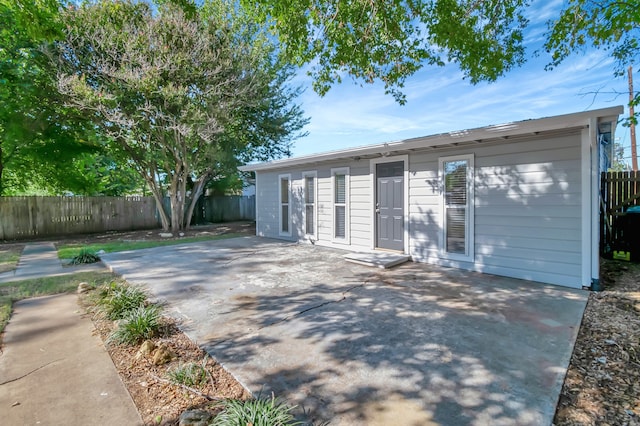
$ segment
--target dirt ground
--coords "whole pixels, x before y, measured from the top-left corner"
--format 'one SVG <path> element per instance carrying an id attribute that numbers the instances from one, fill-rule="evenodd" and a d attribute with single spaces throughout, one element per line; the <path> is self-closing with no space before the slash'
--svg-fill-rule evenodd
<path id="1" fill-rule="evenodd" d="M 109 335 L 115 328 L 114 322 L 106 319 L 98 313 L 90 313 L 97 332 L 103 340 L 112 359 L 142 418 L 145 425 L 178 425 L 180 416 L 183 411 L 194 408 L 206 409 L 214 413 L 220 410 L 216 403 L 224 399 L 246 399 L 251 396 L 225 369 L 203 352 L 200 348 L 181 332 L 175 323 L 167 319 L 161 336 L 152 341 L 157 346 L 164 345 L 174 356 L 173 360 L 167 364 L 155 365 L 151 355 L 142 355 L 138 353 L 140 346 L 115 345 L 106 343 Z M 167 373 L 170 369 L 190 362 L 205 364 L 209 379 L 206 384 L 196 387 L 187 387 L 174 384 L 168 380 Z"/>
<path id="2" fill-rule="evenodd" d="M 557 408 L 554 421 L 554 425 L 640 425 L 640 264 L 606 260 L 602 264 L 602 279 L 604 291 L 590 294 L 588 302 Z"/>

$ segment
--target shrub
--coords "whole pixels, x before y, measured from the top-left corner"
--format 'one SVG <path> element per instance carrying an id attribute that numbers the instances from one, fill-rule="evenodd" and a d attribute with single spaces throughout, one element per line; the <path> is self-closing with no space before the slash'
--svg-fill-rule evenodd
<path id="1" fill-rule="evenodd" d="M 303 424 L 296 420 L 291 413 L 295 406 L 291 407 L 279 399 L 272 395 L 270 399 L 258 398 L 245 401 L 237 400 L 229 400 L 225 401 L 223 411 L 218 414 L 211 424 L 215 426 L 245 426 L 249 424 L 253 426 L 294 426 Z"/>
<path id="2" fill-rule="evenodd" d="M 206 357 L 202 364 L 191 362 L 184 364 L 180 362 L 177 366 L 171 369 L 166 373 L 168 377 L 172 382 L 188 386 L 199 386 L 207 382 L 207 373 L 205 368 L 206 362 Z"/>
<path id="3" fill-rule="evenodd" d="M 108 342 L 113 342 L 119 344 L 135 344 L 147 339 L 150 339 L 158 334 L 160 327 L 160 307 L 156 305 L 140 305 L 132 310 L 123 318 L 115 331 L 108 337 Z"/>
<path id="4" fill-rule="evenodd" d="M 82 248 L 77 255 L 72 258 L 70 262 L 71 265 L 75 265 L 95 263 L 101 260 L 97 254 L 91 250 L 87 248 Z"/>
<path id="5" fill-rule="evenodd" d="M 99 294 L 100 300 L 99 302 L 108 318 L 114 320 L 123 319 L 131 312 L 137 309 L 145 303 L 147 296 L 144 291 L 139 288 L 120 283 L 115 282 L 110 284 L 107 288 L 102 290 Z"/>

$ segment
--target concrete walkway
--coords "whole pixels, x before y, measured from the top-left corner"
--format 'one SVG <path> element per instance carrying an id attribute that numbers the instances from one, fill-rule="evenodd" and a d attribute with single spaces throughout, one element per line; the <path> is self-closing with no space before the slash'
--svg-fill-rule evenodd
<path id="1" fill-rule="evenodd" d="M 10 425 L 44 424 L 49 425 L 136 425 L 142 422 L 134 405 L 99 337 L 93 334 L 93 325 L 90 319 L 82 315 L 75 296 L 66 294 L 28 299 L 15 304 L 12 318 L 5 331 L 3 350 L 0 360 L 0 410 L 3 424 Z"/>
<path id="2" fill-rule="evenodd" d="M 51 276 L 66 275 L 84 271 L 99 270 L 105 269 L 102 263 L 64 267 L 58 256 L 54 243 L 48 242 L 44 243 L 39 243 L 27 244 L 24 249 L 21 256 L 16 270 L 0 274 L 0 283 L 30 279 Z"/>
<path id="3" fill-rule="evenodd" d="M 143 423 L 132 401 L 99 337 L 95 335 L 92 321 L 82 314 L 75 295 L 64 294 L 28 299 L 15 303 L 11 320 L 5 329 L 0 356 L 0 423 L 7 425 L 41 424 L 46 425 L 135 425 Z M 0 282 L 16 281 L 53 275 L 65 275 L 83 270 L 104 269 L 103 265 L 88 265 L 84 267 L 63 268 L 52 243 L 28 244 L 24 249 L 17 271 L 2 275 Z"/>

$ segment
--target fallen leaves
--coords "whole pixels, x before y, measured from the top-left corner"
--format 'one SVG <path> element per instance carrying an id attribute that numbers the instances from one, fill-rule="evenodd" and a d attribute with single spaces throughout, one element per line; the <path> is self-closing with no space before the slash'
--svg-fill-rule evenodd
<path id="1" fill-rule="evenodd" d="M 613 261 L 604 261 L 602 274 L 605 287 L 605 291 L 590 294 L 588 302 L 555 415 L 554 425 L 583 425 L 588 424 L 611 425 L 640 425 L 640 312 L 635 308 L 640 288 L 640 265 Z"/>

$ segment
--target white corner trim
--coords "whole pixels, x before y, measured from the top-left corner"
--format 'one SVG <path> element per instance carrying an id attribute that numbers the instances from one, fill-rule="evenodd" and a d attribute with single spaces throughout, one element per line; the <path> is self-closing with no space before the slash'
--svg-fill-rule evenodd
<path id="1" fill-rule="evenodd" d="M 592 119 L 589 123 L 589 128 L 583 129 L 581 139 L 580 159 L 581 161 L 581 282 L 582 286 L 591 286 L 592 226 L 592 178 L 591 174 L 592 162 L 592 147 L 597 141 L 597 119 Z"/>

